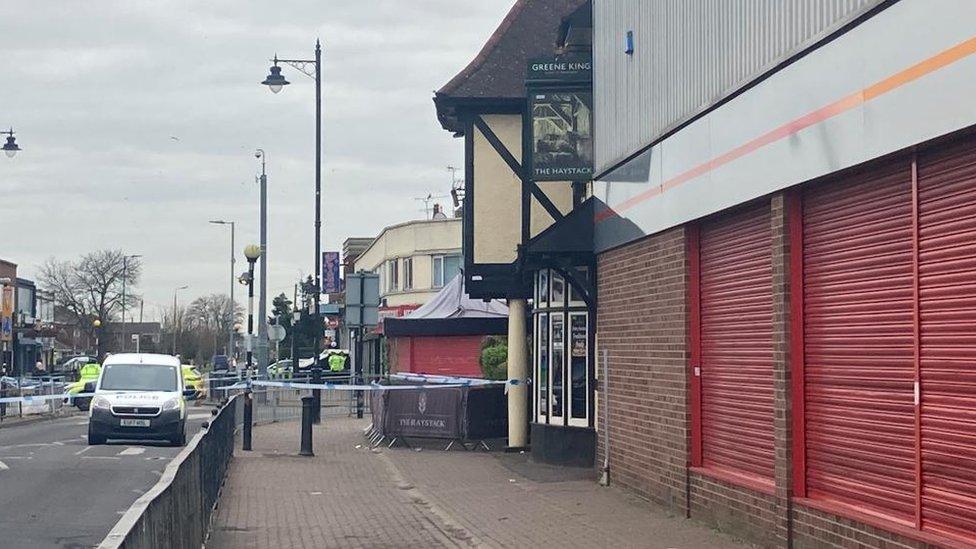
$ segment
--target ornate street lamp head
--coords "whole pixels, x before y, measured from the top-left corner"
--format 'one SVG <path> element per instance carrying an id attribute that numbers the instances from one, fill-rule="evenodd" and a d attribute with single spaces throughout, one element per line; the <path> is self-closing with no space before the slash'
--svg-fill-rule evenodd
<path id="1" fill-rule="evenodd" d="M 262 252 L 261 247 L 255 244 L 248 244 L 244 249 L 244 254 L 246 258 L 249 262 L 254 262 L 260 257 Z"/>
<path id="2" fill-rule="evenodd" d="M 14 132 L 11 127 L 9 131 L 0 132 L 0 133 L 8 135 L 6 139 L 6 143 L 1 147 L 7 157 L 12 158 L 16 155 L 17 152 L 21 150 L 19 146 L 15 142 Z"/>
<path id="3" fill-rule="evenodd" d="M 281 74 L 281 68 L 277 64 L 277 59 L 275 59 L 275 64 L 270 67 L 270 73 L 262 83 L 263 85 L 267 85 L 273 93 L 277 93 L 281 91 L 282 87 L 290 83 Z"/>

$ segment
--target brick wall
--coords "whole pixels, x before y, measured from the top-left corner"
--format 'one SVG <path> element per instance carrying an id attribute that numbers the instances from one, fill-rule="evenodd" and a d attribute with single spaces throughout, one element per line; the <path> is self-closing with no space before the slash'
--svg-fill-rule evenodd
<path id="1" fill-rule="evenodd" d="M 890 531 L 809 507 L 793 494 L 790 291 L 790 194 L 774 194 L 769 201 L 771 230 L 773 300 L 775 492 L 757 491 L 689 469 L 691 426 L 688 372 L 689 350 L 689 282 L 685 227 L 676 228 L 598 255 L 597 357 L 607 350 L 610 380 L 600 380 L 602 392 L 606 383 L 610 412 L 610 465 L 612 482 L 689 517 L 765 547 L 819 548 L 880 547 L 900 549 L 919 549 L 935 547 Z M 597 467 L 602 467 L 604 412 L 602 401 L 597 409 L 599 430 Z"/>
<path id="2" fill-rule="evenodd" d="M 602 254 L 598 258 L 598 292 L 597 331 L 599 353 L 608 353 L 610 425 L 611 473 L 614 482 L 682 513 L 686 510 L 687 463 L 690 432 L 687 399 L 687 275 L 684 228 L 677 228 Z M 599 436 L 598 457 L 603 455 L 603 438 Z M 600 404 L 600 430 L 605 425 Z"/>
<path id="3" fill-rule="evenodd" d="M 696 472 L 692 472 L 690 488 L 690 516 L 722 531 L 742 539 L 746 539 L 767 547 L 783 547 L 776 538 L 777 526 L 779 517 L 776 499 L 772 496 L 719 480 Z"/>

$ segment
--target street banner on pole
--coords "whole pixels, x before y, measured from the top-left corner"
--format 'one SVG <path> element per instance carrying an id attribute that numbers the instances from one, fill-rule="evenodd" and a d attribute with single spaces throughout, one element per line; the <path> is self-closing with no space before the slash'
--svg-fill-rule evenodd
<path id="1" fill-rule="evenodd" d="M 340 262 L 339 252 L 322 252 L 322 293 L 337 293 L 341 291 L 341 284 L 339 272 Z"/>
<path id="2" fill-rule="evenodd" d="M 0 341 L 8 342 L 12 340 L 12 320 L 14 304 L 14 286 L 4 285 L 2 291 L 2 303 L 0 303 Z"/>

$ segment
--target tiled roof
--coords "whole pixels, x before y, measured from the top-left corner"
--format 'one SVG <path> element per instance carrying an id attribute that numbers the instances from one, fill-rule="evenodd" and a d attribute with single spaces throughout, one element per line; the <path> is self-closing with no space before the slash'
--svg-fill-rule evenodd
<path id="1" fill-rule="evenodd" d="M 524 83 L 527 62 L 530 58 L 554 54 L 562 19 L 584 4 L 587 0 L 517 0 L 506 16 L 473 60 L 434 95 L 439 118 L 446 129 L 454 129 L 450 120 L 453 115 L 453 104 L 470 100 L 517 100 L 525 97 Z"/>

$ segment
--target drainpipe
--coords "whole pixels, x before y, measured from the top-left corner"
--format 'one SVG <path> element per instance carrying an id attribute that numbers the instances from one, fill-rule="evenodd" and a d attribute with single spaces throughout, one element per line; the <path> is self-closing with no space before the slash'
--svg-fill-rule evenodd
<path id="1" fill-rule="evenodd" d="M 602 486 L 609 486 L 610 480 L 609 447 L 610 442 L 609 435 L 609 397 L 608 350 L 602 348 L 602 358 L 603 366 L 601 390 L 600 395 L 604 405 L 604 424 L 603 428 L 604 446 L 604 461 L 599 482 Z"/>

